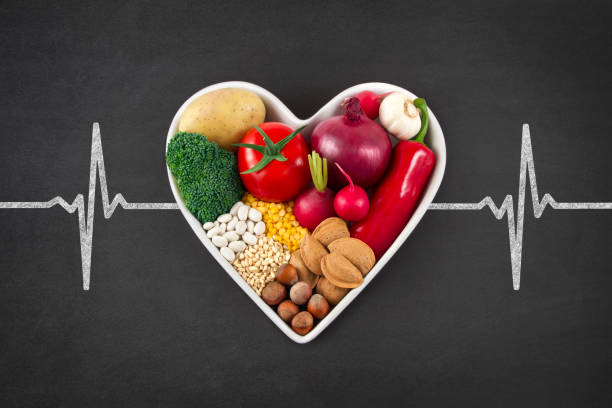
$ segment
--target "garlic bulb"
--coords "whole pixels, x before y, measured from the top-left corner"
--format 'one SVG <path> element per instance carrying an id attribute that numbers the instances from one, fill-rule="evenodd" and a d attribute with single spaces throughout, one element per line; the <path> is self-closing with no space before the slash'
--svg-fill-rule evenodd
<path id="1" fill-rule="evenodd" d="M 421 127 L 421 120 L 418 109 L 414 105 L 412 100 L 408 97 L 398 92 L 393 92 L 384 98 L 380 106 L 379 113 L 379 119 L 381 123 L 389 133 L 401 140 L 407 140 L 417 135 Z"/>

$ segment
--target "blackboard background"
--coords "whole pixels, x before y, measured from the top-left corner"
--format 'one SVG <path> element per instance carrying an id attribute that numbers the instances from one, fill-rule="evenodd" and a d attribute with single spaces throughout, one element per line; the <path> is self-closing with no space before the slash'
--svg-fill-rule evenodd
<path id="1" fill-rule="evenodd" d="M 105 221 L 99 200 L 96 204 L 91 292 L 82 292 L 79 241 L 76 217 L 61 210 L 0 210 L 0 405 L 5 406 L 387 406 L 610 406 L 612 390 L 611 247 L 612 212 L 547 210 L 537 221 L 527 200 L 521 291 L 512 290 L 506 221 L 497 221 L 490 212 L 428 212 L 410 240 L 365 291 L 315 342 L 301 346 L 289 341 L 247 298 L 203 249 L 178 211 L 118 212 Z M 612 106 L 610 5 L 605 2 L 398 2 L 391 4 L 357 1 L 320 5 L 303 2 L 193 2 L 162 5 L 156 2 L 55 5 L 51 2 L 1 2 L 0 201 L 43 201 L 60 194 L 68 200 L 87 190 L 92 121 L 100 121 L 110 194 L 123 193 L 129 201 L 171 202 L 162 153 L 168 123 L 184 99 L 203 86 L 224 80 L 243 79 L 269 88 L 300 116 L 307 117 L 339 91 L 362 81 L 393 82 L 427 98 L 446 132 L 448 169 L 436 202 L 474 202 L 489 194 L 500 204 L 506 194 L 517 194 L 521 124 L 531 125 L 540 196 L 549 191 L 558 201 L 612 201 L 610 115 Z"/>

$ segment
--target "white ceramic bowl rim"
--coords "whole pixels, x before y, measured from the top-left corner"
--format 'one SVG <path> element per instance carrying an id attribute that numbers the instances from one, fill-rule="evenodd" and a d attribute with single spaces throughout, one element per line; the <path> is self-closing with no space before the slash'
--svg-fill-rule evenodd
<path id="1" fill-rule="evenodd" d="M 443 132 L 433 112 L 429 108 L 430 126 L 425 141 L 436 156 L 436 164 L 422 198 L 410 220 L 391 246 L 364 279 L 364 283 L 359 287 L 351 290 L 312 331 L 303 336 L 297 334 L 280 318 L 272 307 L 268 306 L 244 280 L 227 260 L 221 256 L 218 250 L 207 237 L 200 223 L 185 206 L 172 175 L 167 168 L 168 175 L 172 191 L 181 212 L 200 240 L 213 257 L 239 286 L 255 303 L 289 338 L 300 344 L 309 342 L 318 336 L 368 285 L 406 240 L 420 221 L 436 194 L 443 178 L 446 162 L 446 150 Z M 180 118 L 187 105 L 196 98 L 207 92 L 223 88 L 239 88 L 252 91 L 261 97 L 266 107 L 266 120 L 279 121 L 293 128 L 306 126 L 302 133 L 308 138 L 313 128 L 322 120 L 339 113 L 342 101 L 364 90 L 369 90 L 379 94 L 395 91 L 402 92 L 416 99 L 414 94 L 398 86 L 380 82 L 364 83 L 349 88 L 339 93 L 308 119 L 298 119 L 284 103 L 266 89 L 251 83 L 239 81 L 229 81 L 215 84 L 202 89 L 186 100 L 176 113 L 170 125 L 167 136 L 166 145 L 177 131 Z"/>

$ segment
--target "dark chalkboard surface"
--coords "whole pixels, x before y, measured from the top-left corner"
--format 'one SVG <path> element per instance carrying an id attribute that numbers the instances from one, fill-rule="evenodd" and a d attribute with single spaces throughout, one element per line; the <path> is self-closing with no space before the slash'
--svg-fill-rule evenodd
<path id="1" fill-rule="evenodd" d="M 612 211 L 547 209 L 535 219 L 529 189 L 525 209 L 521 289 L 513 291 L 507 219 L 496 220 L 491 211 L 430 211 L 400 251 L 358 299 L 314 342 L 301 346 L 286 338 L 233 282 L 204 249 L 178 211 L 117 211 L 105 220 L 98 189 L 95 208 L 90 291 L 83 291 L 78 217 L 57 206 L 47 209 L 0 209 L 0 406 L 389 406 L 609 406 L 612 402 L 612 296 Z M 60 4 L 4 1 L 0 6 L 0 117 L 2 125 L 0 144 L 1 202 L 45 202 L 59 195 L 69 203 L 88 190 L 92 122 L 100 122 L 109 194 L 122 193 L 129 202 L 172 202 L 163 155 L 166 130 L 174 113 L 187 96 L 208 84 L 235 79 L 256 83 L 275 93 L 299 116 L 308 117 L 339 91 L 363 81 L 391 82 L 426 97 L 445 131 L 448 155 L 446 175 L 435 203 L 475 203 L 489 195 L 499 207 L 508 193 L 517 202 L 522 124 L 529 123 L 540 200 L 547 192 L 560 202 L 612 202 L 610 101 L 612 56 L 611 9 L 609 2 L 377 2 L 349 1 L 317 6 L 300 2 L 175 2 L 117 2 Z"/>

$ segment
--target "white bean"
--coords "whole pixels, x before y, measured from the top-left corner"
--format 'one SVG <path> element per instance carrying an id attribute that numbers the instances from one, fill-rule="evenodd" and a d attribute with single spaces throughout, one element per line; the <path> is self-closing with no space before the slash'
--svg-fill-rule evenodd
<path id="1" fill-rule="evenodd" d="M 261 221 L 262 217 L 262 216 L 261 212 L 253 208 L 251 208 L 249 209 L 248 218 L 251 220 L 255 222 Z"/>
<path id="2" fill-rule="evenodd" d="M 237 201 L 232 207 L 230 211 L 230 213 L 233 217 L 234 216 L 237 214 L 239 208 L 244 205 L 242 201 Z"/>
<path id="3" fill-rule="evenodd" d="M 227 240 L 229 242 L 235 241 L 239 239 L 240 238 L 236 232 L 234 231 L 231 231 L 227 232 L 223 235 Z"/>
<path id="4" fill-rule="evenodd" d="M 222 247 L 220 250 L 221 255 L 227 260 L 227 261 L 232 262 L 235 260 L 235 255 L 234 251 L 227 247 Z"/>
<path id="5" fill-rule="evenodd" d="M 245 249 L 246 248 L 246 244 L 241 240 L 237 240 L 237 241 L 230 242 L 228 245 L 228 247 L 234 251 L 234 252 L 239 253 Z"/>
<path id="6" fill-rule="evenodd" d="M 214 245 L 220 248 L 222 247 L 226 247 L 228 245 L 228 241 L 227 240 L 224 236 L 218 235 L 212 237 L 212 241 Z"/>
<path id="7" fill-rule="evenodd" d="M 247 223 L 247 226 L 248 232 L 253 233 L 254 233 L 254 225 L 255 225 L 253 221 L 249 220 Z"/>
<path id="8" fill-rule="evenodd" d="M 264 222 L 263 221 L 259 221 L 254 227 L 254 232 L 257 236 L 261 235 L 265 232 L 266 228 L 266 226 Z"/>
<path id="9" fill-rule="evenodd" d="M 253 245 L 257 243 L 257 237 L 251 233 L 249 232 L 245 232 L 242 237 L 243 241 L 247 244 L 249 245 Z"/>
<path id="10" fill-rule="evenodd" d="M 215 226 L 213 222 L 207 222 L 203 224 L 203 229 L 207 231 L 211 229 Z"/>
<path id="11" fill-rule="evenodd" d="M 222 234 L 226 232 L 226 225 L 225 223 L 221 223 L 218 228 L 219 228 L 219 234 Z"/>
<path id="12" fill-rule="evenodd" d="M 225 223 L 229 222 L 232 218 L 232 215 L 230 214 L 223 214 L 219 216 L 217 220 L 221 223 Z"/>
<path id="13" fill-rule="evenodd" d="M 231 231 L 235 230 L 235 227 L 238 221 L 237 217 L 234 216 L 228 223 L 227 226 L 226 230 L 229 231 Z"/>
<path id="14" fill-rule="evenodd" d="M 250 207 L 246 206 L 248 205 L 242 205 L 238 210 L 237 215 L 239 220 L 246 220 L 249 212 Z"/>
<path id="15" fill-rule="evenodd" d="M 243 235 L 247 229 L 247 225 L 245 221 L 238 221 L 236 225 L 235 230 L 238 235 Z"/>
<path id="16" fill-rule="evenodd" d="M 215 226 L 207 232 L 207 237 L 210 238 L 219 234 L 219 228 Z"/>

